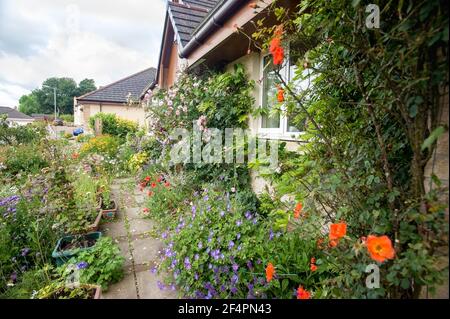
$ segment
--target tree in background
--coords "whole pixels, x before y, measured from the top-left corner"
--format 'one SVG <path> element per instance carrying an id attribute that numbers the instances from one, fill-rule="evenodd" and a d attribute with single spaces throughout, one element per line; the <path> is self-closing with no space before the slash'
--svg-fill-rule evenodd
<path id="1" fill-rule="evenodd" d="M 73 114 L 73 97 L 80 96 L 96 89 L 95 82 L 93 79 L 84 79 L 78 84 L 71 78 L 59 78 L 53 77 L 47 79 L 43 82 L 42 87 L 34 90 L 30 94 L 22 96 L 19 101 L 19 110 L 24 113 L 30 115 L 34 113 L 52 114 L 54 111 L 54 94 L 52 87 L 56 87 L 57 101 L 57 110 L 59 114 Z"/>
<path id="2" fill-rule="evenodd" d="M 39 103 L 36 96 L 32 93 L 27 95 L 23 95 L 19 100 L 19 111 L 21 112 L 29 115 L 33 113 L 39 113 L 40 107 Z"/>

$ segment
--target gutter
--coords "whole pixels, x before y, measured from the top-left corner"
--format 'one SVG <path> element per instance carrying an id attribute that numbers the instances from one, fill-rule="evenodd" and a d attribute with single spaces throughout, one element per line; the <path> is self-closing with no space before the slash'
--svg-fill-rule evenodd
<path id="1" fill-rule="evenodd" d="M 206 38 L 213 33 L 218 29 L 222 27 L 225 21 L 233 15 L 239 7 L 248 0 L 222 0 L 222 5 L 216 10 L 212 12 L 210 17 L 208 17 L 206 21 L 194 34 L 192 38 L 181 51 L 179 54 L 180 58 L 185 58 L 189 56 L 196 48 L 203 44 Z"/>

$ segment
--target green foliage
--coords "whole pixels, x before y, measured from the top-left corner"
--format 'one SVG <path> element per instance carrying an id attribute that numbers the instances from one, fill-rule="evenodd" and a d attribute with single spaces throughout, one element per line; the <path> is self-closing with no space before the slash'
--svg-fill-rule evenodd
<path id="1" fill-rule="evenodd" d="M 56 88 L 56 98 L 57 112 L 63 114 L 73 114 L 73 98 L 87 93 L 96 89 L 94 80 L 90 79 L 84 79 L 78 85 L 73 79 L 64 77 L 62 78 L 57 78 L 53 77 L 47 79 L 42 83 L 42 87 L 34 90 L 30 94 L 22 96 L 19 100 L 19 109 L 20 111 L 30 115 L 33 113 L 48 114 L 54 114 L 54 92 L 53 88 Z"/>
<path id="2" fill-rule="evenodd" d="M 92 137 L 81 146 L 80 153 L 83 157 L 89 154 L 97 154 L 104 155 L 113 156 L 117 154 L 120 142 L 117 137 L 109 135 L 99 135 L 101 136 Z"/>
<path id="3" fill-rule="evenodd" d="M 38 145 L 28 144 L 20 145 L 14 147 L 9 147 L 4 150 L 6 152 L 0 158 L 3 163 L 3 169 L 1 169 L 2 173 L 9 175 L 25 174 L 30 173 L 36 173 L 48 165 L 47 161 L 43 157 L 41 153 Z"/>
<path id="4" fill-rule="evenodd" d="M 23 95 L 19 100 L 19 111 L 23 113 L 28 115 L 32 115 L 34 113 L 39 113 L 40 108 L 38 99 L 37 99 L 36 95 L 32 94 L 28 94 L 30 95 Z"/>
<path id="5" fill-rule="evenodd" d="M 70 114 L 63 114 L 58 117 L 63 120 L 65 124 L 72 123 L 74 122 L 74 115 Z"/>
<path id="6" fill-rule="evenodd" d="M 136 133 L 138 130 L 138 124 L 135 122 L 129 120 L 123 119 L 114 114 L 100 112 L 89 118 L 89 126 L 93 129 L 95 128 L 95 120 L 100 119 L 102 123 L 102 133 L 105 134 L 114 136 L 124 138 L 130 133 Z"/>
<path id="7" fill-rule="evenodd" d="M 114 244 L 111 238 L 103 237 L 97 241 L 93 249 L 81 252 L 75 257 L 69 260 L 67 264 L 60 270 L 64 278 L 70 274 L 70 269 L 67 265 L 78 265 L 82 262 L 86 262 L 88 264 L 86 268 L 80 269 L 80 282 L 86 284 L 96 284 L 102 286 L 102 289 L 107 289 L 109 284 L 119 281 L 123 276 L 123 264 L 125 260 L 121 254 L 118 246 Z"/>
<path id="8" fill-rule="evenodd" d="M 38 141 L 46 135 L 46 129 L 39 124 L 35 124 L 23 126 L 9 126 L 6 120 L 6 116 L 1 114 L 0 119 L 0 146 L 5 145 L 15 145 L 28 143 L 32 143 Z"/>
<path id="9" fill-rule="evenodd" d="M 443 1 L 429 1 L 416 4 L 412 1 L 399 2 L 397 7 L 386 1 L 378 3 L 381 12 L 380 29 L 366 29 L 364 6 L 357 1 L 350 3 L 340 1 L 308 0 L 301 3 L 296 14 L 289 16 L 282 10 L 276 10 L 276 14 L 284 29 L 283 42 L 289 42 L 291 63 L 295 64 L 294 75 L 289 83 L 277 75 L 286 92 L 287 112 L 300 127 L 306 121 L 303 141 L 298 150 L 302 155 L 284 150 L 280 152 L 280 172 L 267 177 L 274 183 L 273 205 L 264 199 L 262 206 L 282 229 L 292 229 L 321 239 L 325 225 L 342 220 L 348 225 L 348 238 L 333 249 L 326 249 L 328 257 L 320 260 L 333 269 L 334 277 L 314 282 L 299 282 L 317 298 L 418 298 L 423 285 L 433 287 L 441 281 L 443 272 L 435 248 L 448 245 L 445 239 L 448 231 L 444 217 L 445 205 L 436 196 L 444 191 L 438 184 L 432 192 L 425 194 L 423 170 L 433 151 L 438 137 L 445 129 L 438 125 L 440 89 L 447 85 L 448 67 L 448 9 Z M 380 263 L 381 288 L 371 290 L 366 288 L 364 270 L 367 265 L 374 262 L 359 239 L 371 234 L 387 235 L 396 249 L 395 259 Z M 282 205 L 280 199 L 287 196 L 302 202 L 307 216 L 299 223 L 292 223 L 293 204 Z M 267 48 L 272 38 L 275 26 L 260 28 L 253 36 Z M 298 83 L 310 79 L 309 85 L 299 90 Z M 433 207 L 433 214 L 425 207 Z"/>

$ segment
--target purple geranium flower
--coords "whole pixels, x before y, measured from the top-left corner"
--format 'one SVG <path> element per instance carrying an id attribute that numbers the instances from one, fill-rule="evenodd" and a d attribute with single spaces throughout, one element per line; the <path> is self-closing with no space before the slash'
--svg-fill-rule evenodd
<path id="1" fill-rule="evenodd" d="M 164 290 L 165 289 L 165 285 L 160 281 L 157 281 L 157 285 L 160 290 Z"/>
<path id="2" fill-rule="evenodd" d="M 242 222 L 243 221 L 239 220 L 235 222 L 237 223 L 236 224 L 238 227 L 241 226 Z"/>
<path id="3" fill-rule="evenodd" d="M 240 268 L 239 267 L 235 262 L 232 266 L 233 271 L 236 272 L 238 272 L 236 271 Z"/>
<path id="4" fill-rule="evenodd" d="M 186 269 L 190 270 L 191 268 L 191 266 L 190 261 L 188 257 L 185 257 L 184 264 L 186 268 Z"/>
<path id="5" fill-rule="evenodd" d="M 25 256 L 29 253 L 30 249 L 31 248 L 23 248 L 21 251 L 21 255 L 24 256 Z"/>
<path id="6" fill-rule="evenodd" d="M 89 265 L 87 262 L 83 261 L 79 262 L 77 265 L 77 269 L 84 269 L 88 267 Z"/>
<path id="7" fill-rule="evenodd" d="M 235 243 L 231 240 L 230 239 L 228 246 L 229 249 L 232 249 L 235 245 Z"/>

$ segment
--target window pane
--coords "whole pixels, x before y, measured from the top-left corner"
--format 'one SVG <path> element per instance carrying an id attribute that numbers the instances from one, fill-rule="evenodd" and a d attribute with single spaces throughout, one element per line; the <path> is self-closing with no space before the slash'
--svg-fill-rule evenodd
<path id="1" fill-rule="evenodd" d="M 277 93 L 277 85 L 279 82 L 275 73 L 273 70 L 274 67 L 270 56 L 265 56 L 263 62 L 265 67 L 270 61 L 270 64 L 264 69 L 263 80 L 263 94 L 262 101 L 263 107 L 270 109 L 274 107 L 274 98 Z M 262 128 L 280 128 L 280 114 L 274 116 L 262 115 Z"/>
<path id="2" fill-rule="evenodd" d="M 292 123 L 292 118 L 293 117 L 289 116 L 287 118 L 287 132 L 301 132 L 301 130 L 295 126 L 293 122 Z"/>

